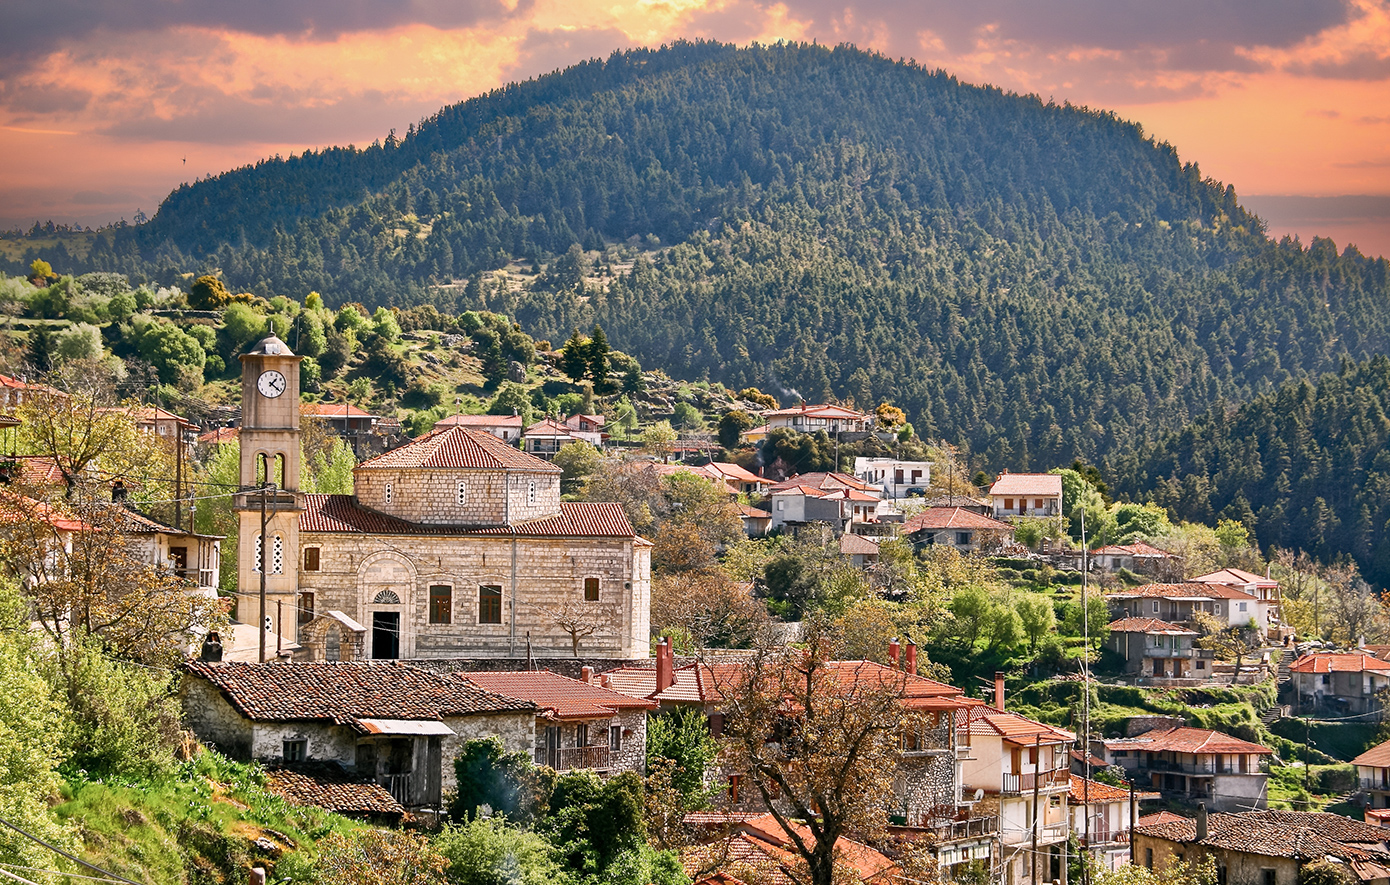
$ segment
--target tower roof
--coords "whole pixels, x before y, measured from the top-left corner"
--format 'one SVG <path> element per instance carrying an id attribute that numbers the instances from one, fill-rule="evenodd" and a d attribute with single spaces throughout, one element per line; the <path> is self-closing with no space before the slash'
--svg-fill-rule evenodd
<path id="1" fill-rule="evenodd" d="M 286 343 L 272 333 L 267 337 L 256 343 L 252 348 L 245 352 L 244 356 L 258 355 L 295 356 Z"/>

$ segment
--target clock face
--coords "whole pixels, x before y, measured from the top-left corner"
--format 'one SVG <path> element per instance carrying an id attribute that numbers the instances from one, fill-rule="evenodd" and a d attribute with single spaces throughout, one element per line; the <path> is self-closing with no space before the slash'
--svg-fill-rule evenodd
<path id="1" fill-rule="evenodd" d="M 277 398 L 286 391 L 286 380 L 283 374 L 278 371 L 270 370 L 260 374 L 257 383 L 257 389 L 264 396 L 268 398 Z"/>

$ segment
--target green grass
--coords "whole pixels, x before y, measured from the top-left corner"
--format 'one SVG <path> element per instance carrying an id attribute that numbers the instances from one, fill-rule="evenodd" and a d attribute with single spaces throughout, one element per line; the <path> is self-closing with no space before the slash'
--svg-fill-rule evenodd
<path id="1" fill-rule="evenodd" d="M 1273 809 L 1320 811 L 1349 814 L 1352 810 L 1348 804 L 1334 801 L 1345 789 L 1354 777 L 1354 770 L 1345 765 L 1315 765 L 1307 772 L 1302 765 L 1272 766 L 1267 786 L 1269 807 Z"/>
<path id="2" fill-rule="evenodd" d="M 291 867 L 312 861 L 315 843 L 332 832 L 346 832 L 363 825 L 321 809 L 295 806 L 265 790 L 263 774 L 257 766 L 232 762 L 207 750 L 163 778 L 149 782 L 72 779 L 63 787 L 62 802 L 53 809 L 60 818 L 71 821 L 82 839 L 84 859 L 135 881 L 161 885 L 201 885 L 205 883 L 242 883 L 251 865 L 265 865 L 272 873 L 277 863 Z M 275 850 L 265 851 L 255 846 L 256 839 L 266 839 L 275 844 Z"/>

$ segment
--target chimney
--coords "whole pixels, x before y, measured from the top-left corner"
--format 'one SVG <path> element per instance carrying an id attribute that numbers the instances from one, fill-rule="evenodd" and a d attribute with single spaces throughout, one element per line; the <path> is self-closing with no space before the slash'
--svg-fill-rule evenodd
<path id="1" fill-rule="evenodd" d="M 1208 813 L 1204 802 L 1199 804 L 1195 824 L 1195 833 L 1196 841 L 1200 843 L 1208 838 Z"/>
<path id="2" fill-rule="evenodd" d="M 581 669 L 581 681 L 587 684 L 592 684 L 594 674 L 594 670 L 592 666 L 585 665 Z"/>
<path id="3" fill-rule="evenodd" d="M 1002 711 L 1006 708 L 1004 704 L 1005 698 L 1005 679 L 1003 671 L 996 671 L 994 679 L 994 701 L 993 706 L 998 710 Z"/>
<path id="4" fill-rule="evenodd" d="M 656 692 L 660 693 L 674 684 L 672 651 L 668 637 L 663 637 L 658 644 L 656 654 Z"/>
<path id="5" fill-rule="evenodd" d="M 600 675 L 600 687 L 607 689 L 611 689 L 611 679 L 608 673 Z"/>
<path id="6" fill-rule="evenodd" d="M 894 638 L 889 641 L 888 652 L 891 668 L 898 669 L 900 658 L 900 645 L 897 638 Z"/>
<path id="7" fill-rule="evenodd" d="M 917 645 L 914 640 L 909 639 L 905 649 L 905 664 L 904 668 L 909 674 L 917 675 Z"/>

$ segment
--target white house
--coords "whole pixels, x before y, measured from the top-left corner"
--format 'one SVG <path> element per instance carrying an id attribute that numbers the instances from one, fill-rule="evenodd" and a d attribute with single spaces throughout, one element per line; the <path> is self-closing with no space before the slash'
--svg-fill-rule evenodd
<path id="1" fill-rule="evenodd" d="M 1015 474 L 1005 473 L 998 478 L 989 491 L 995 517 L 999 519 L 1044 518 L 1062 519 L 1063 494 L 1061 477 L 1053 474 Z"/>
<path id="2" fill-rule="evenodd" d="M 829 434 L 866 432 L 873 428 L 874 416 L 841 406 L 824 404 L 814 405 L 803 405 L 797 407 L 762 411 L 761 415 L 767 429 L 788 428 L 805 433 L 824 431 Z"/>
<path id="3" fill-rule="evenodd" d="M 920 461 L 905 461 L 889 458 L 871 458 L 857 457 L 854 464 L 855 477 L 877 488 L 884 500 L 900 499 L 915 496 L 923 496 L 930 484 L 930 462 Z"/>

